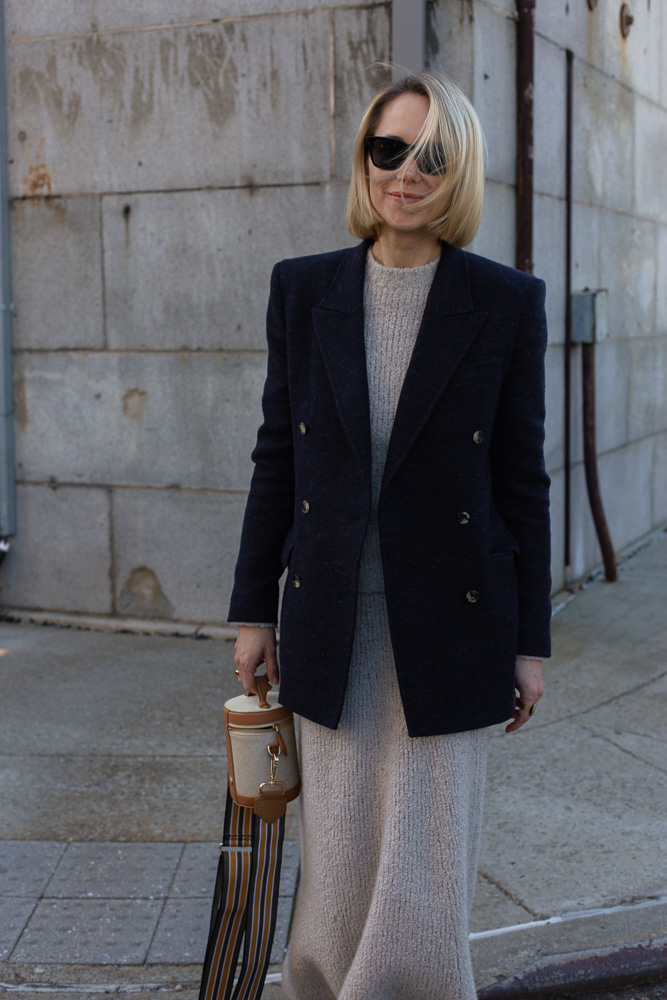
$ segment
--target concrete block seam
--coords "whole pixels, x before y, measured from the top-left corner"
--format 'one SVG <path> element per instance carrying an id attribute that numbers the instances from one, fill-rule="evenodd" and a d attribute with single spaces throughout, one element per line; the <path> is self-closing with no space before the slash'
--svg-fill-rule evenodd
<path id="1" fill-rule="evenodd" d="M 109 516 L 109 535 L 108 539 L 109 549 L 109 574 L 110 600 L 111 614 L 115 615 L 118 611 L 116 594 L 117 594 L 116 554 L 115 543 L 114 512 L 114 492 L 113 488 L 108 488 Z"/>
<path id="2" fill-rule="evenodd" d="M 118 355 L 122 356 L 133 355 L 159 356 L 164 355 L 195 355 L 234 356 L 247 354 L 261 356 L 267 353 L 266 348 L 223 348 L 219 349 L 203 348 L 157 348 L 153 349 L 141 348 L 107 348 L 71 347 L 45 348 L 35 347 L 16 347 L 13 352 L 16 356 L 23 355 L 54 355 L 68 353 L 80 355 L 86 353 L 92 355 Z"/>
<path id="3" fill-rule="evenodd" d="M 63 41 L 70 39 L 119 35 L 127 35 L 184 28 L 210 27 L 214 25 L 259 21 L 279 18 L 283 19 L 293 17 L 338 10 L 360 10 L 388 6 L 387 0 L 364 0 L 360 2 L 319 8 L 300 7 L 285 11 L 262 12 L 255 14 L 233 14 L 210 18 L 177 21 L 148 25 L 94 29 L 76 32 L 60 33 L 38 36 L 26 36 L 7 39 L 5 44 L 15 46 L 42 42 Z"/>
<path id="4" fill-rule="evenodd" d="M 243 497 L 248 496 L 248 489 L 219 489 L 211 487 L 199 487 L 181 486 L 177 484 L 168 484 L 163 486 L 139 485 L 108 482 L 78 482 L 59 480 L 51 476 L 48 480 L 17 479 L 17 485 L 32 487 L 47 487 L 55 492 L 59 489 L 101 490 L 110 490 L 134 492 L 139 491 L 152 491 L 160 493 L 185 494 L 208 494 L 224 496 L 229 495 Z"/>
<path id="5" fill-rule="evenodd" d="M 212 185 L 188 187 L 184 186 L 145 188 L 131 188 L 120 190 L 105 190 L 90 192 L 71 192 L 56 194 L 12 195 L 9 199 L 10 206 L 28 201 L 34 202 L 61 201 L 66 199 L 105 198 L 117 198 L 137 196 L 192 194 L 206 192 L 214 193 L 228 191 L 232 192 L 243 191 L 257 192 L 266 189 L 277 189 L 310 187 L 314 188 L 339 187 L 349 184 L 349 178 L 331 177 L 330 179 L 281 181 L 275 183 L 265 182 L 258 184 L 249 183 Z"/>
<path id="6" fill-rule="evenodd" d="M 104 216 L 103 209 L 102 197 L 97 194 L 98 202 L 98 213 L 100 256 L 101 290 L 102 327 L 104 350 L 108 350 L 107 314 L 106 291 L 107 287 L 105 261 L 105 251 L 104 224 L 103 220 Z"/>

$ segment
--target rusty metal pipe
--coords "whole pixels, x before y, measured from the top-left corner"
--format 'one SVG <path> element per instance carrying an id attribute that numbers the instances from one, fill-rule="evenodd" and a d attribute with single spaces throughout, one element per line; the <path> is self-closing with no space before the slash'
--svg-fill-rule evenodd
<path id="1" fill-rule="evenodd" d="M 602 554 L 607 582 L 615 582 L 618 578 L 617 567 L 612 543 L 605 515 L 599 484 L 597 466 L 595 398 L 595 343 L 582 344 L 583 428 L 584 462 L 587 488 L 590 506 Z"/>
<path id="2" fill-rule="evenodd" d="M 533 273 L 533 161 L 534 107 L 534 60 L 535 0 L 518 0 L 517 48 L 517 167 L 516 224 L 516 267 L 528 273 Z"/>
<path id="3" fill-rule="evenodd" d="M 4 0 L 0 0 L 0 534 L 3 543 L 6 536 L 15 535 L 16 525 L 15 502 L 15 471 L 12 370 L 12 318 L 14 307 L 11 298 L 10 242 L 9 227 L 9 204 L 7 120 L 7 96 L 5 58 Z"/>

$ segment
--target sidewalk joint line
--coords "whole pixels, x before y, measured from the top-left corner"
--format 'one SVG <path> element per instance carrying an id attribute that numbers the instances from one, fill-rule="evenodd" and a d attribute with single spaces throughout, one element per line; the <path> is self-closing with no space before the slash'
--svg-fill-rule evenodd
<path id="1" fill-rule="evenodd" d="M 521 898 L 510 891 L 504 885 L 488 872 L 479 867 L 478 872 L 485 880 L 495 887 L 516 905 L 518 905 L 533 917 L 538 918 L 537 912 L 529 907 Z"/>
<path id="2" fill-rule="evenodd" d="M 65 842 L 57 860 L 44 886 L 40 895 L 40 900 L 46 897 L 50 886 L 63 860 L 68 852 L 71 842 Z"/>
<path id="3" fill-rule="evenodd" d="M 631 688 L 624 690 L 604 701 L 599 702 L 586 708 L 578 710 L 577 712 L 547 721 L 541 722 L 539 726 L 534 727 L 527 735 L 532 735 L 546 728 L 561 724 L 566 721 L 574 722 L 578 722 L 581 717 L 636 693 L 644 688 L 661 680 L 667 676 L 667 669 L 659 674 L 645 680 Z"/>
<path id="4" fill-rule="evenodd" d="M 607 916 L 617 913 L 625 913 L 657 906 L 667 906 L 667 896 L 646 900 L 639 903 L 631 904 L 621 904 L 609 907 L 603 907 L 571 912 L 539 920 L 497 928 L 479 932 L 470 932 L 469 937 L 470 941 L 493 937 L 530 929 L 564 923 L 576 920 L 599 916 Z"/>
<path id="5" fill-rule="evenodd" d="M 580 724 L 580 728 L 586 732 L 602 740 L 621 752 L 626 754 L 643 765 L 651 767 L 660 773 L 667 774 L 667 769 L 645 758 L 638 755 L 638 754 L 614 741 L 611 737 L 588 726 Z"/>
<path id="6" fill-rule="evenodd" d="M 186 843 L 183 841 L 178 859 L 174 868 L 167 892 L 165 895 L 161 908 L 145 953 L 144 963 L 146 963 L 157 934 L 157 932 L 166 909 L 168 900 L 176 878 L 177 873 L 185 853 Z"/>
<path id="7" fill-rule="evenodd" d="M 178 983 L 169 983 L 161 982 L 134 984 L 130 983 L 77 983 L 51 984 L 40 982 L 12 983 L 0 982 L 0 991 L 7 992 L 53 993 L 106 993 L 131 994 L 149 991 L 163 992 L 173 990 L 176 985 L 184 990 L 197 989 L 200 984 L 186 983 L 179 979 Z M 280 972 L 266 974 L 265 983 L 281 983 L 282 977 Z"/>

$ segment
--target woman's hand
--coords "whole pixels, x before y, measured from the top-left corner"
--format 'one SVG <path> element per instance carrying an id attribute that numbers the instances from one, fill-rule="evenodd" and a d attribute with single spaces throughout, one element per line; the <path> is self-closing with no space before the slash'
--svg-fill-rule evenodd
<path id="1" fill-rule="evenodd" d="M 235 661 L 239 681 L 246 691 L 255 692 L 255 686 L 254 678 L 257 668 L 265 661 L 268 679 L 271 684 L 279 684 L 279 673 L 276 649 L 275 629 L 255 626 L 239 626 L 235 649 Z"/>
<path id="2" fill-rule="evenodd" d="M 544 692 L 544 681 L 541 660 L 517 658 L 515 669 L 515 686 L 518 693 L 515 696 L 515 705 L 513 721 L 505 729 L 506 733 L 514 732 L 526 723 L 530 717 L 530 713 L 519 706 L 525 705 L 532 706 L 537 704 Z"/>

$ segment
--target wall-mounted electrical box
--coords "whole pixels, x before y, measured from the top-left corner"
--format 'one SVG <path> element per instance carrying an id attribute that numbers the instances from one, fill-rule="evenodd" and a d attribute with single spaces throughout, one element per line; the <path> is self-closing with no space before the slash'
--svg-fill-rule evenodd
<path id="1" fill-rule="evenodd" d="M 608 294 L 607 289 L 592 290 L 586 289 L 580 292 L 571 293 L 571 343 L 576 344 L 591 344 L 609 337 L 608 311 Z"/>

